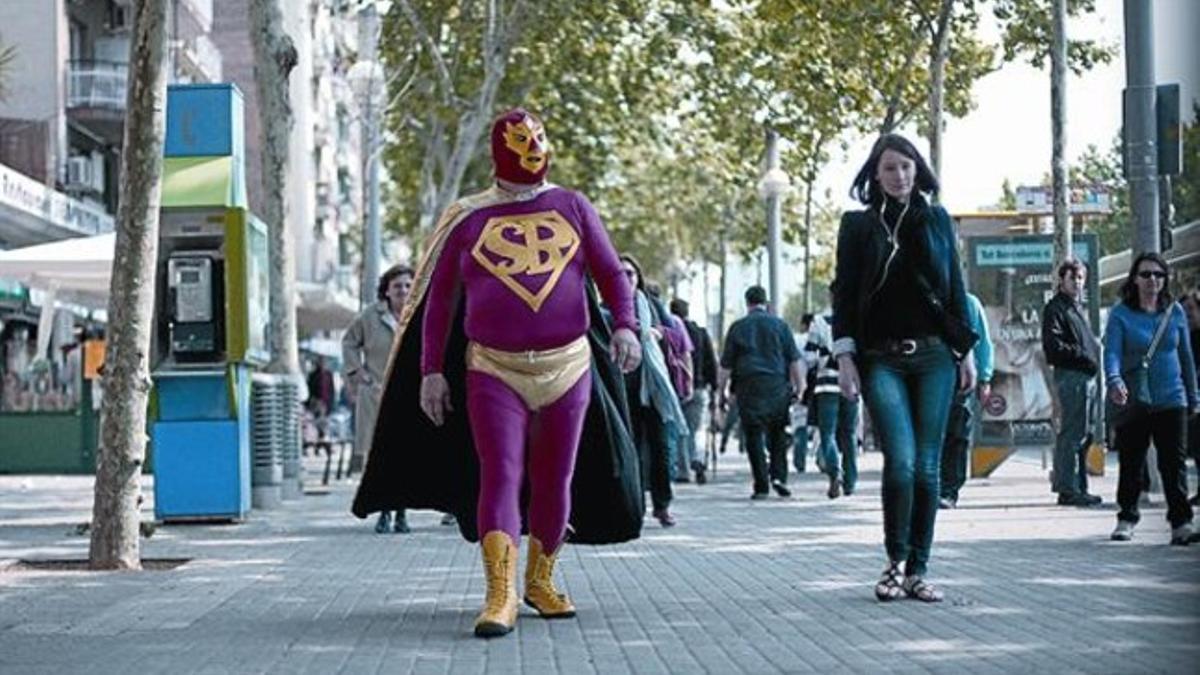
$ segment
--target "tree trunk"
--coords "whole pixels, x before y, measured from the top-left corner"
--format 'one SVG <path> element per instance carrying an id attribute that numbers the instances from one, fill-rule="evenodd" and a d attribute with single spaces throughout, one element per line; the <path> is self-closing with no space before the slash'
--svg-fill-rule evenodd
<path id="1" fill-rule="evenodd" d="M 464 175 L 476 153 L 485 128 L 490 120 L 498 89 L 504 78 L 512 46 L 519 38 L 521 27 L 537 19 L 529 15 L 534 11 L 525 0 L 515 0 L 506 16 L 500 5 L 500 0 L 488 0 L 488 16 L 484 37 L 484 79 L 470 107 L 459 116 L 454 148 L 447 163 L 436 198 L 435 211 L 439 216 L 459 196 Z"/>
<path id="2" fill-rule="evenodd" d="M 288 82 L 290 73 L 297 63 L 298 56 L 291 40 L 283 29 L 283 21 L 277 0 L 251 0 L 249 6 L 250 34 L 254 49 L 255 77 L 258 92 L 259 114 L 264 135 L 262 150 L 262 166 L 264 195 L 262 216 L 268 228 L 270 249 L 270 269 L 271 361 L 267 369 L 272 373 L 299 374 L 294 286 L 295 280 L 292 228 L 288 220 L 284 196 L 289 136 L 292 124 Z"/>
<path id="3" fill-rule="evenodd" d="M 91 569 L 140 569 L 140 480 L 145 456 L 148 394 L 150 389 L 149 357 L 156 288 L 155 279 L 163 156 L 166 71 L 166 3 L 156 0 L 139 0 L 134 3 L 134 28 L 130 54 L 122 162 L 123 167 L 108 311 L 107 347 L 103 380 L 103 397 L 89 557 Z"/>
<path id="4" fill-rule="evenodd" d="M 942 0 L 932 36 L 930 63 L 930 103 L 929 132 L 930 160 L 934 174 L 941 180 L 942 176 L 942 141 L 945 87 L 945 73 L 951 21 L 953 10 L 954 0 Z"/>
<path id="5" fill-rule="evenodd" d="M 1066 14 L 1066 0 L 1053 0 L 1053 39 L 1051 51 L 1051 104 L 1052 126 L 1052 180 L 1054 235 L 1054 256 L 1055 266 L 1072 255 L 1072 232 L 1068 206 L 1067 172 L 1065 159 L 1066 133 L 1066 86 L 1067 40 L 1065 32 Z"/>

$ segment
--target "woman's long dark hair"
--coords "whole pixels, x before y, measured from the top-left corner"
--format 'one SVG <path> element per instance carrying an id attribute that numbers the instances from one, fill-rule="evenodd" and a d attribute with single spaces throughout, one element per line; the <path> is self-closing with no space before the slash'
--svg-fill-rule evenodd
<path id="1" fill-rule="evenodd" d="M 914 184 L 914 190 L 927 195 L 936 195 L 940 187 L 937 179 L 923 157 L 913 144 L 902 136 L 892 133 L 881 135 L 873 146 L 868 158 L 859 171 L 852 184 L 850 195 L 864 205 L 874 205 L 882 202 L 885 194 L 876 177 L 879 161 L 884 151 L 891 150 L 905 156 L 916 164 L 916 174 Z"/>
<path id="2" fill-rule="evenodd" d="M 1120 288 L 1120 297 L 1123 303 L 1132 309 L 1140 310 L 1139 292 L 1135 281 L 1139 267 L 1144 262 L 1149 261 L 1159 266 L 1168 275 L 1164 281 L 1163 288 L 1156 299 L 1156 307 L 1158 311 L 1162 311 L 1168 307 L 1173 300 L 1170 290 L 1170 268 L 1166 260 L 1159 254 L 1155 252 L 1144 252 L 1135 257 L 1127 275 L 1127 278 Z"/>
<path id="3" fill-rule="evenodd" d="M 645 280 L 641 265 L 633 255 L 626 253 L 619 255 L 620 260 L 629 264 L 637 271 L 637 278 L 636 289 L 646 293 Z"/>

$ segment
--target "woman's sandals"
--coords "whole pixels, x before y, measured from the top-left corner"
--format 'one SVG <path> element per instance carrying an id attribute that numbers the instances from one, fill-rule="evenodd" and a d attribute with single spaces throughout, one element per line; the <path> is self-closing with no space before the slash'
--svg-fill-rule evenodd
<path id="1" fill-rule="evenodd" d="M 902 598 L 905 592 L 903 587 L 904 579 L 898 563 L 889 563 L 875 587 L 875 595 L 878 600 L 882 602 L 886 602 Z"/>
<path id="2" fill-rule="evenodd" d="M 910 598 L 929 603 L 941 602 L 944 598 L 943 593 L 933 585 L 927 582 L 920 575 L 912 575 L 904 579 L 903 586 L 904 593 Z"/>

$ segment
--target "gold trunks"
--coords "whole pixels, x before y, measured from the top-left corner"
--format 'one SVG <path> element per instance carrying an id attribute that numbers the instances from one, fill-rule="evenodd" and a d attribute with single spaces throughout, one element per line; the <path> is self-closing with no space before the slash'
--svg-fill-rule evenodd
<path id="1" fill-rule="evenodd" d="M 519 352 L 510 352 L 490 348 L 474 342 L 469 343 L 466 355 L 467 369 L 491 375 L 502 381 L 522 398 L 529 409 L 535 411 L 555 402 L 576 384 L 585 373 L 589 372 L 591 364 L 591 350 L 586 334 L 564 346 L 546 350 L 534 350 Z"/>

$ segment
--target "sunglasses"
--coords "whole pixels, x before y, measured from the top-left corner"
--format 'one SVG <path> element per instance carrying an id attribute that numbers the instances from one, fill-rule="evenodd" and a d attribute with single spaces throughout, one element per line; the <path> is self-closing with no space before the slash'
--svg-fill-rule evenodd
<path id="1" fill-rule="evenodd" d="M 1161 279 L 1166 279 L 1168 275 L 1166 272 L 1160 271 L 1142 270 L 1137 273 L 1137 277 L 1144 279 L 1156 278 Z"/>

